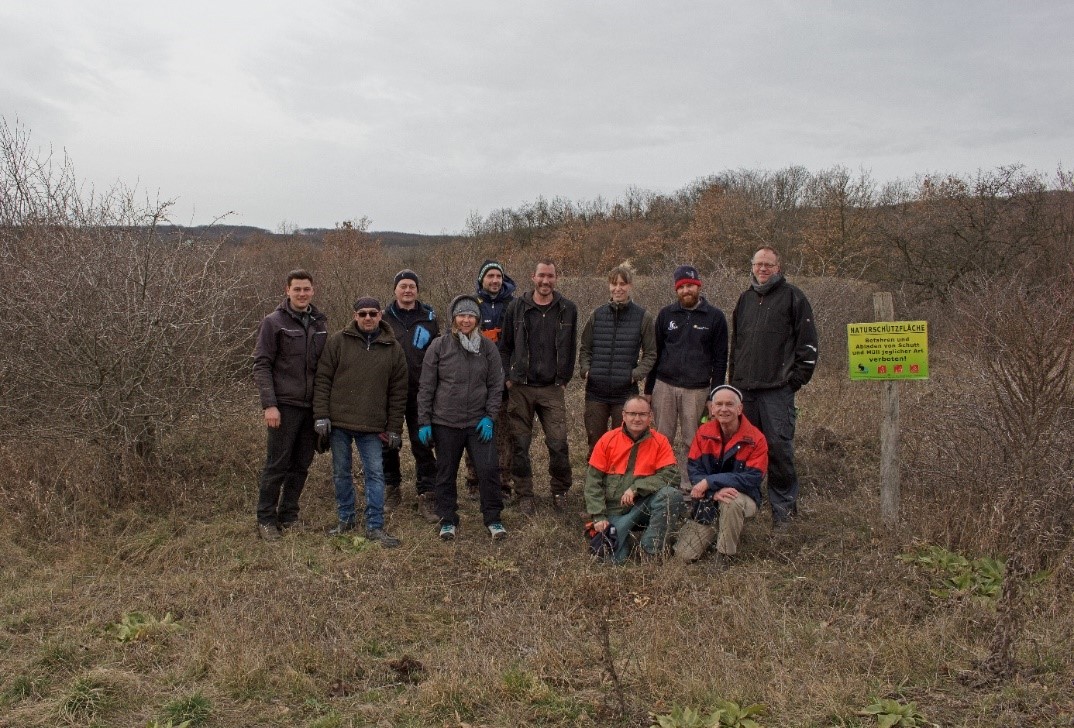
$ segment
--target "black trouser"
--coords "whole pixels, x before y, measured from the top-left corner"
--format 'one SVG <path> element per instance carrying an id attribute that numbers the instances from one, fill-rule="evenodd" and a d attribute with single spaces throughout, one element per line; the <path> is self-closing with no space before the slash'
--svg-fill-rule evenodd
<path id="1" fill-rule="evenodd" d="M 789 385 L 774 389 L 743 390 L 743 410 L 745 417 L 764 434 L 768 445 L 767 493 L 774 521 L 785 521 L 797 512 L 797 501 L 799 493 L 799 485 L 794 462 L 794 439 L 796 417 L 795 392 Z"/>
<path id="2" fill-rule="evenodd" d="M 418 437 L 417 404 L 416 395 L 408 396 L 405 414 L 405 419 L 408 437 L 415 462 L 416 476 L 416 492 L 420 494 L 433 491 L 437 471 L 436 460 L 432 449 L 421 443 Z M 383 450 L 383 468 L 386 488 L 398 488 L 401 484 L 400 450 L 393 450 L 386 447 Z"/>
<path id="3" fill-rule="evenodd" d="M 261 475 L 257 508 L 257 521 L 263 525 L 288 524 L 297 520 L 299 513 L 299 501 L 315 451 L 316 434 L 313 428 L 312 408 L 283 405 L 277 405 L 280 412 L 280 427 L 267 429 L 267 453 L 265 465 Z"/>
<path id="4" fill-rule="evenodd" d="M 483 521 L 486 526 L 499 521 L 503 504 L 500 478 L 495 441 L 482 442 L 474 428 L 456 428 L 433 424 L 433 434 L 436 447 L 437 474 L 435 487 L 436 499 L 436 511 L 442 522 L 457 525 L 459 521 L 457 510 L 457 489 L 456 482 L 460 463 L 464 450 L 469 453 L 478 476 L 478 484 Z"/>

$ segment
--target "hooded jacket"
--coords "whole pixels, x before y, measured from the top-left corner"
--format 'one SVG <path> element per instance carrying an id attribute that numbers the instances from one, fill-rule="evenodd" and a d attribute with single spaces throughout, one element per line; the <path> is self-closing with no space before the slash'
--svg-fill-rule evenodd
<path id="1" fill-rule="evenodd" d="M 481 313 L 479 327 L 481 334 L 497 344 L 501 336 L 503 317 L 507 307 L 514 298 L 513 294 L 516 289 L 516 283 L 504 273 L 503 278 L 503 285 L 500 291 L 494 295 L 482 289 L 480 278 L 477 280 L 475 298 L 479 305 Z"/>
<path id="2" fill-rule="evenodd" d="M 504 377 L 499 353 L 495 344 L 484 336 L 479 338 L 480 349 L 475 355 L 463 347 L 456 332 L 452 331 L 436 339 L 429 347 L 423 365 L 417 402 L 419 426 L 433 424 L 456 428 L 473 428 L 486 416 L 495 421 L 503 401 Z M 452 301 L 451 311 L 460 298 L 475 298 L 470 296 L 460 296 Z"/>
<path id="3" fill-rule="evenodd" d="M 260 403 L 263 409 L 283 405 L 310 407 L 313 400 L 315 376 L 319 358 L 327 340 L 327 316 L 311 305 L 309 325 L 304 327 L 301 315 L 293 311 L 285 298 L 273 312 L 264 318 L 260 325 L 253 355 L 253 377 L 258 388 Z"/>
<path id="4" fill-rule="evenodd" d="M 365 433 L 401 433 L 407 398 L 407 366 L 402 347 L 395 338 L 389 325 L 381 319 L 376 337 L 371 340 L 353 321 L 346 328 L 329 337 L 317 369 L 313 402 L 314 418 L 330 418 L 334 427 Z"/>
<path id="5" fill-rule="evenodd" d="M 577 309 L 574 304 L 557 291 L 553 292 L 553 298 L 545 315 L 533 300 L 533 294 L 530 290 L 512 301 L 505 312 L 500 347 L 505 374 L 508 380 L 523 384 L 529 384 L 530 359 L 533 354 L 530 339 L 531 320 L 544 315 L 554 316 L 557 323 L 554 351 L 541 353 L 555 358 L 555 385 L 566 386 L 573 374 L 576 356 Z"/>

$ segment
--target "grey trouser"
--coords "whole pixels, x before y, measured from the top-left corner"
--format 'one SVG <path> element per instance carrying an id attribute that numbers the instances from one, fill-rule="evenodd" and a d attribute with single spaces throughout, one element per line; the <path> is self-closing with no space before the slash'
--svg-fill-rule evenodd
<path id="1" fill-rule="evenodd" d="M 676 448 L 677 460 L 681 475 L 680 489 L 685 492 L 689 491 L 693 484 L 689 482 L 686 466 L 687 455 L 699 425 L 699 421 L 704 411 L 708 393 L 707 389 L 687 389 L 673 386 L 657 379 L 653 390 L 651 403 L 655 428 L 674 445 L 676 430 L 682 431 L 682 443 Z"/>

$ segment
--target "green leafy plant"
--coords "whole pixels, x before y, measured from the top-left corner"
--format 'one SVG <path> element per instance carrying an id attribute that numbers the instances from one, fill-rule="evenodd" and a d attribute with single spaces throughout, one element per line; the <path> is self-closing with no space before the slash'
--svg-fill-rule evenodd
<path id="1" fill-rule="evenodd" d="M 656 722 L 650 728 L 761 728 L 761 724 L 754 718 L 764 714 L 765 707 L 759 703 L 743 707 L 733 701 L 717 700 L 715 710 L 705 716 L 692 708 L 676 706 L 669 714 L 651 716 Z"/>
<path id="2" fill-rule="evenodd" d="M 179 726 L 188 726 L 192 728 L 203 725 L 209 718 L 212 712 L 212 702 L 200 692 L 196 692 L 191 695 L 168 702 L 164 707 L 162 712 L 167 719 L 172 722 L 179 722 Z"/>
<path id="3" fill-rule="evenodd" d="M 156 635 L 168 633 L 177 630 L 180 626 L 171 613 L 166 613 L 162 619 L 158 619 L 150 614 L 136 611 L 127 614 L 117 623 L 108 626 L 108 631 L 113 634 L 118 641 L 123 643 L 146 639 Z"/>
<path id="4" fill-rule="evenodd" d="M 1001 592 L 1005 571 L 1005 566 L 1002 560 L 986 557 L 970 560 L 962 555 L 937 546 L 925 544 L 908 553 L 901 554 L 897 557 L 904 562 L 926 570 L 935 575 L 939 583 L 932 589 L 932 593 L 941 597 L 980 597 L 995 600 Z"/>
<path id="5" fill-rule="evenodd" d="M 859 716 L 875 718 L 878 728 L 923 728 L 936 725 L 927 721 L 917 710 L 916 705 L 912 702 L 904 704 L 892 699 L 884 699 L 876 698 L 873 703 L 864 707 L 857 712 Z"/>
<path id="6" fill-rule="evenodd" d="M 333 537 L 331 543 L 338 550 L 351 553 L 361 553 L 367 551 L 376 547 L 376 544 L 363 536 L 340 535 Z"/>

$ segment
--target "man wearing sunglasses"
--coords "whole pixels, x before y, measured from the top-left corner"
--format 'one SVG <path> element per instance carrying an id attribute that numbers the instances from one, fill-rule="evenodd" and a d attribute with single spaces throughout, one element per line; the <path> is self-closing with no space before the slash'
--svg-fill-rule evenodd
<path id="1" fill-rule="evenodd" d="M 390 326 L 382 321 L 381 306 L 376 298 L 365 296 L 354 303 L 354 320 L 344 329 L 329 337 L 317 369 L 313 407 L 317 434 L 330 436 L 338 523 L 329 533 L 333 535 L 344 534 L 356 529 L 355 492 L 352 473 L 352 442 L 357 448 L 363 464 L 364 480 L 366 537 L 388 548 L 400 545 L 400 541 L 384 531 L 384 506 L 385 488 L 382 447 L 386 443 L 397 448 L 400 441 L 408 390 L 408 373 L 405 355 Z"/>
<path id="2" fill-rule="evenodd" d="M 763 433 L 768 442 L 768 494 L 774 532 L 785 529 L 797 511 L 799 484 L 795 469 L 793 440 L 796 420 L 795 393 L 812 378 L 818 355 L 818 336 L 810 303 L 801 290 L 787 282 L 781 272 L 779 255 L 772 247 L 762 247 L 754 254 L 751 264 L 751 285 L 740 296 L 733 312 L 729 382 L 741 391 L 744 416 Z"/>

